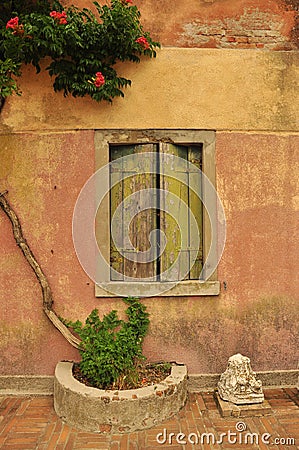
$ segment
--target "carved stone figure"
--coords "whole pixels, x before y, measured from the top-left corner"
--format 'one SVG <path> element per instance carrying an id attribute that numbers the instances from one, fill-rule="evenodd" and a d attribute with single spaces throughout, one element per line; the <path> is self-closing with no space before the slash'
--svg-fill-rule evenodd
<path id="1" fill-rule="evenodd" d="M 245 404 L 262 403 L 264 400 L 264 396 L 262 390 L 262 385 L 261 381 L 256 379 L 255 374 L 252 370 L 250 363 L 250 359 L 240 354 L 235 354 L 229 358 L 226 371 L 221 376 L 218 385 L 218 391 L 221 399 L 237 404 Z"/>

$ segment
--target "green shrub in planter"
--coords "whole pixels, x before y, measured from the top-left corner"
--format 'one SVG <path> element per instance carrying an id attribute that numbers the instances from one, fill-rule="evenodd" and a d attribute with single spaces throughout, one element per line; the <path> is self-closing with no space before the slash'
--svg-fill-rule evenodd
<path id="1" fill-rule="evenodd" d="M 94 387 L 104 389 L 110 386 L 124 376 L 132 376 L 138 362 L 145 358 L 142 352 L 142 346 L 143 340 L 147 332 L 149 324 L 148 314 L 144 305 L 136 298 L 131 297 L 123 300 L 128 306 L 126 310 L 127 320 L 125 321 L 118 318 L 117 310 L 112 311 L 100 319 L 97 309 L 94 309 L 87 318 L 84 325 L 80 321 L 64 323 L 78 334 L 82 341 L 80 347 L 81 361 L 79 365 L 82 373 Z"/>

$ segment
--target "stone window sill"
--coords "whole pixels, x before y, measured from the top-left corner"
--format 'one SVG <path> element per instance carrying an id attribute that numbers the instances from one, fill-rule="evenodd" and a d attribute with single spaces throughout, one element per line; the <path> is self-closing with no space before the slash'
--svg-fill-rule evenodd
<path id="1" fill-rule="evenodd" d="M 116 294 L 114 292 L 129 291 L 131 296 L 142 297 L 149 297 L 156 296 L 160 297 L 183 296 L 217 296 L 220 292 L 220 281 L 203 281 L 193 280 L 191 281 L 181 281 L 173 287 L 173 283 L 163 282 L 165 283 L 125 282 L 112 282 L 102 283 L 101 286 L 95 285 L 95 293 L 96 297 L 121 297 L 121 294 Z M 163 292 L 160 294 L 155 294 L 160 288 Z M 171 288 L 167 291 L 167 285 Z"/>

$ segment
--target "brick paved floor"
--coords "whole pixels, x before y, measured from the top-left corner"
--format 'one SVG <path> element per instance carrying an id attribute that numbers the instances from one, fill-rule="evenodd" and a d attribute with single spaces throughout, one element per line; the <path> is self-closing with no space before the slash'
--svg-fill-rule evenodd
<path id="1" fill-rule="evenodd" d="M 63 423 L 56 415 L 53 408 L 53 398 L 45 396 L 37 397 L 0 397 L 0 448 L 4 450 L 12 449 L 16 450 L 27 449 L 48 450 L 55 449 L 60 450 L 81 449 L 132 450 L 148 450 L 161 449 L 165 450 L 218 449 L 281 449 L 299 449 L 299 392 L 295 389 L 277 389 L 265 390 L 265 396 L 272 408 L 272 414 L 261 417 L 249 417 L 242 419 L 232 418 L 224 419 L 219 415 L 212 393 L 201 393 L 191 394 L 186 405 L 176 416 L 149 430 L 122 435 L 104 435 L 82 432 Z M 201 433 L 212 433 L 216 441 L 213 445 L 211 435 L 207 444 L 208 436 Z M 239 427 L 246 426 L 246 431 L 237 431 L 236 426 L 237 422 Z M 162 433 L 159 444 L 156 439 L 158 433 Z M 220 439 L 223 432 L 223 442 L 219 443 Z M 166 429 L 167 439 L 163 438 Z M 197 439 L 199 444 L 192 445 Z M 249 436 L 245 437 L 246 433 L 253 433 Z M 177 444 L 179 440 L 186 442 Z M 264 435 L 264 444 L 261 440 Z M 238 443 L 233 443 L 236 438 Z"/>

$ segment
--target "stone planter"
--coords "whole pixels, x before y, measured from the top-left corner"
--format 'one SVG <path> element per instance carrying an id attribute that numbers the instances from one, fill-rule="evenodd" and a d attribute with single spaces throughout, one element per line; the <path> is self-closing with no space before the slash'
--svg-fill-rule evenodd
<path id="1" fill-rule="evenodd" d="M 59 362 L 56 367 L 54 382 L 54 407 L 57 414 L 60 418 L 72 426 L 86 431 L 120 433 L 128 432 L 152 427 L 175 414 L 184 406 L 187 396 L 187 370 L 185 365 L 174 365 L 171 370 L 171 374 L 161 383 L 141 388 L 129 390 L 102 390 L 86 386 L 75 379 L 72 374 L 72 362 Z"/>

